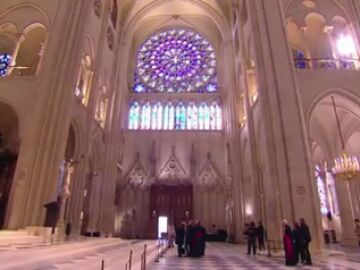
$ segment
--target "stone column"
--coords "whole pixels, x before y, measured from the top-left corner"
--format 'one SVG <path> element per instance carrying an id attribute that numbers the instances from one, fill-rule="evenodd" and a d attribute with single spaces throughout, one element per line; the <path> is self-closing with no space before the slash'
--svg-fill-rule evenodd
<path id="1" fill-rule="evenodd" d="M 11 75 L 13 72 L 16 65 L 16 59 L 22 43 L 25 39 L 25 36 L 22 34 L 16 34 L 16 44 L 14 49 L 12 53 L 11 59 L 10 66 L 8 70 L 8 75 Z"/>
<path id="2" fill-rule="evenodd" d="M 98 226 L 100 206 L 101 196 L 101 186 L 99 174 L 98 172 L 94 172 L 92 176 L 91 193 L 90 203 L 89 212 L 89 230 L 93 232 L 99 230 L 99 226 Z"/>
<path id="3" fill-rule="evenodd" d="M 355 228 L 354 219 L 356 218 L 354 215 L 354 208 L 353 204 L 354 202 L 351 189 L 354 183 L 349 182 L 353 180 L 345 180 L 335 179 L 336 190 L 338 201 L 340 213 L 342 232 L 342 237 L 341 244 L 349 246 L 357 246 L 358 244 L 357 236 L 355 234 Z"/>
<path id="4" fill-rule="evenodd" d="M 255 47 L 255 56 L 256 68 L 258 76 L 259 102 L 261 114 L 264 122 L 264 131 L 266 135 L 266 148 L 261 150 L 267 157 L 268 162 L 264 166 L 264 174 L 268 178 L 264 182 L 264 198 L 267 210 L 268 238 L 272 240 L 281 240 L 281 219 L 285 218 L 292 222 L 304 217 L 310 228 L 313 239 L 312 248 L 320 248 L 322 240 L 320 233 L 321 229 L 319 204 L 317 199 L 315 183 L 311 164 L 303 111 L 290 49 L 287 39 L 282 1 L 278 0 L 248 0 L 249 15 Z"/>

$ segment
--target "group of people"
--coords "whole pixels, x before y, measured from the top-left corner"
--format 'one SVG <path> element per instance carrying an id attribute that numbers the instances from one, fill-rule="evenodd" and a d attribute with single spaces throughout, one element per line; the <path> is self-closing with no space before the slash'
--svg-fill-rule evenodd
<path id="1" fill-rule="evenodd" d="M 245 229 L 244 234 L 246 238 L 247 242 L 247 246 L 248 250 L 247 254 L 250 255 L 252 250 L 253 255 L 256 255 L 257 245 L 256 243 L 258 243 L 259 250 L 264 250 L 265 248 L 265 230 L 263 225 L 261 221 L 259 221 L 257 226 L 256 227 L 254 222 L 249 223 L 245 223 Z"/>
<path id="2" fill-rule="evenodd" d="M 176 234 L 175 243 L 178 249 L 178 257 L 184 256 L 193 257 L 200 257 L 204 256 L 205 252 L 205 243 L 206 231 L 199 221 L 194 222 L 190 221 L 187 223 L 183 221 L 180 225 L 176 230 Z"/>
<path id="3" fill-rule="evenodd" d="M 309 245 L 311 241 L 311 237 L 310 230 L 308 226 L 303 218 L 301 218 L 299 223 L 295 222 L 292 229 L 290 226 L 287 221 L 288 220 L 283 220 L 283 241 L 285 253 L 285 264 L 291 266 L 298 265 L 300 257 L 302 263 L 308 265 L 312 265 L 311 255 L 309 249 Z"/>

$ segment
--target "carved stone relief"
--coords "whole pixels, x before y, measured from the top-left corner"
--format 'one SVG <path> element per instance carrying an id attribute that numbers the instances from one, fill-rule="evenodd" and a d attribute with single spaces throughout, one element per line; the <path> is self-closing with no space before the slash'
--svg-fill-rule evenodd
<path id="1" fill-rule="evenodd" d="M 183 167 L 182 167 L 175 154 L 175 146 L 173 146 L 172 149 L 172 153 L 168 160 L 165 164 L 163 168 L 161 170 L 158 179 L 161 180 L 165 180 L 169 182 L 167 183 L 186 181 L 187 177 L 186 178 L 186 173 Z"/>
<path id="2" fill-rule="evenodd" d="M 139 153 L 137 153 L 136 160 L 127 177 L 126 178 L 127 181 L 125 182 L 129 183 L 129 185 L 135 188 L 139 188 L 140 186 L 144 184 L 145 180 L 147 177 L 147 173 L 144 167 L 141 162 Z"/>
<path id="3" fill-rule="evenodd" d="M 217 187 L 220 182 L 220 178 L 212 163 L 210 153 L 208 153 L 207 158 L 199 174 L 198 180 L 198 184 L 203 188 L 207 190 L 212 190 Z"/>

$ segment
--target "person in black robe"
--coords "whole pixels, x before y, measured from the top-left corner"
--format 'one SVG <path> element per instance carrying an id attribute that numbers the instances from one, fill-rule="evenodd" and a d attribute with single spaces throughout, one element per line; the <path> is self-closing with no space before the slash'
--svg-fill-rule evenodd
<path id="1" fill-rule="evenodd" d="M 310 265 L 312 265 L 311 255 L 309 249 L 309 245 L 312 239 L 311 238 L 310 230 L 308 226 L 303 218 L 301 218 L 300 221 L 300 233 L 301 241 L 302 241 L 300 253 L 302 262 L 305 264 Z"/>
<path id="2" fill-rule="evenodd" d="M 194 232 L 194 227 L 192 223 L 192 221 L 191 219 L 188 223 L 185 234 L 185 242 L 186 256 L 192 256 L 193 249 L 192 244 L 192 240 Z"/>
<path id="3" fill-rule="evenodd" d="M 263 225 L 261 221 L 259 221 L 258 225 L 256 229 L 257 229 L 257 234 L 259 250 L 265 250 L 265 230 Z"/>
<path id="4" fill-rule="evenodd" d="M 302 243 L 301 239 L 300 228 L 299 224 L 295 222 L 294 225 L 293 232 L 292 230 L 293 241 L 295 257 L 296 265 L 299 261 L 299 257 Z"/>
<path id="5" fill-rule="evenodd" d="M 252 221 L 248 226 L 244 234 L 247 236 L 247 244 L 248 250 L 247 254 L 250 255 L 252 250 L 253 255 L 256 255 L 256 238 L 257 232 L 254 221 L 253 223 Z"/>
<path id="6" fill-rule="evenodd" d="M 185 247 L 184 249 L 185 241 L 185 224 L 183 221 L 177 229 L 176 228 L 176 233 L 175 244 L 177 245 L 178 251 L 178 256 L 181 257 L 185 252 Z"/>
<path id="7" fill-rule="evenodd" d="M 191 255 L 194 257 L 200 257 L 204 255 L 205 251 L 205 238 L 206 232 L 204 227 L 202 225 L 201 227 L 200 221 L 197 221 L 193 229 L 193 234 L 191 242 L 192 251 Z"/>

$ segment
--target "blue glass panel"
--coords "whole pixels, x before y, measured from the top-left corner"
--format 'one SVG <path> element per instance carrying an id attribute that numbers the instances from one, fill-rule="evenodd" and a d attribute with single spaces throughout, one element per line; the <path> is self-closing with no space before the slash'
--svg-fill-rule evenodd
<path id="1" fill-rule="evenodd" d="M 11 55 L 9 54 L 0 54 L 0 76 L 6 76 L 11 62 Z"/>
<path id="2" fill-rule="evenodd" d="M 133 102 L 130 108 L 129 119 L 129 129 L 138 129 L 139 127 L 139 125 L 140 107 L 138 102 Z"/>
<path id="3" fill-rule="evenodd" d="M 141 113 L 141 129 L 150 129 L 151 119 L 151 107 L 149 101 L 142 106 Z"/>

